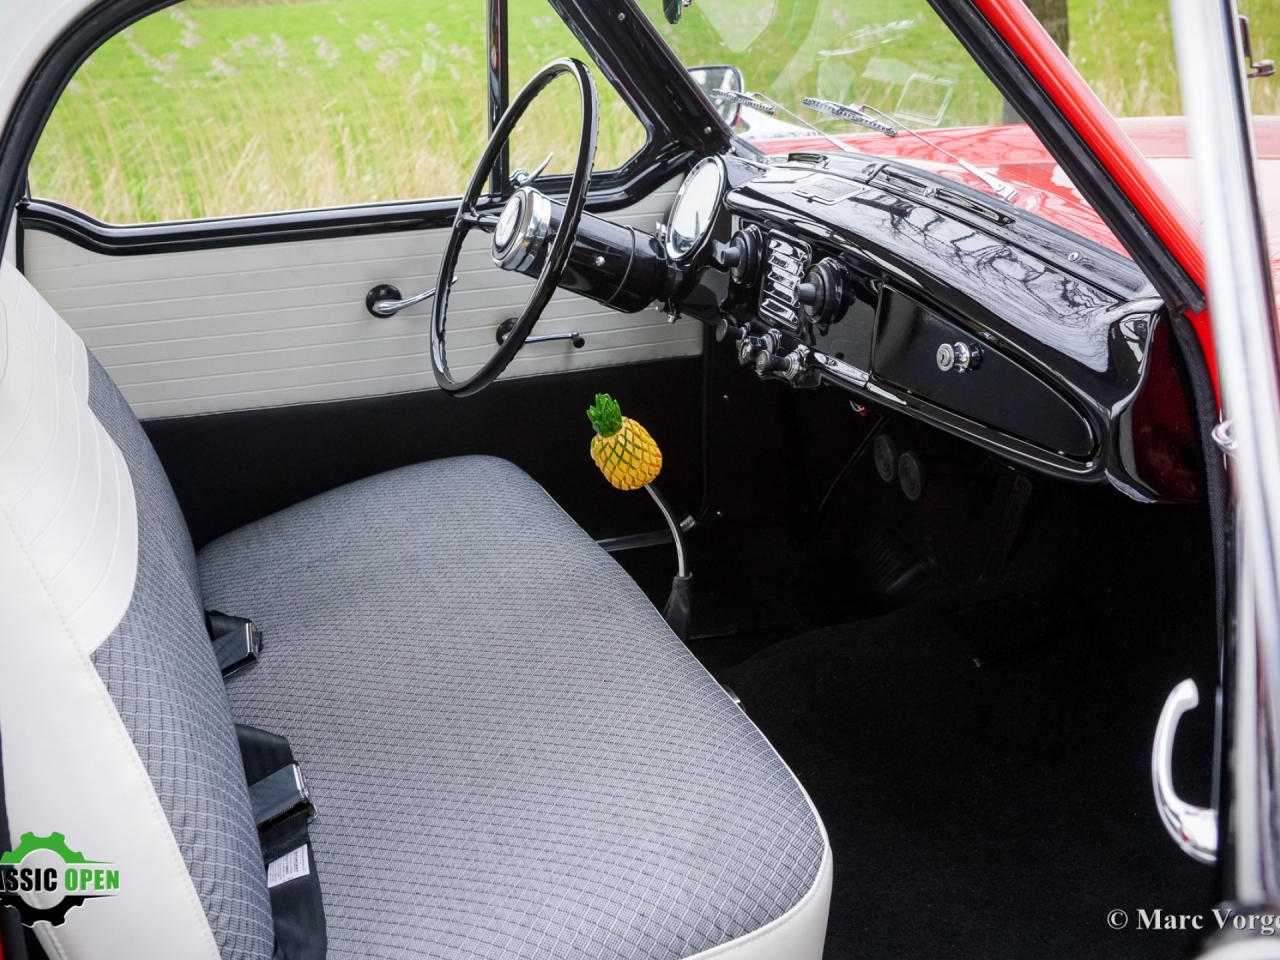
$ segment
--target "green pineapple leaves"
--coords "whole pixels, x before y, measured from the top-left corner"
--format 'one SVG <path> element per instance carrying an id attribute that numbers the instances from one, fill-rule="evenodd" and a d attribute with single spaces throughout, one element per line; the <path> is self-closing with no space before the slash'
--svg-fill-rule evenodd
<path id="1" fill-rule="evenodd" d="M 622 427 L 622 417 L 619 403 L 607 394 L 596 394 L 594 405 L 587 410 L 587 415 L 597 433 L 606 438 L 615 435 Z"/>

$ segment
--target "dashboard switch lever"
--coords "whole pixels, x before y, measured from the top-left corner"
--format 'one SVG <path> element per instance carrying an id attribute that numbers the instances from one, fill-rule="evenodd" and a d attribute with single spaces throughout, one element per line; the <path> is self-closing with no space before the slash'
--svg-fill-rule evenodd
<path id="1" fill-rule="evenodd" d="M 744 256 L 744 251 L 742 247 L 732 243 L 723 243 L 719 241 L 713 241 L 712 252 L 712 261 L 716 266 L 726 270 L 731 270 L 737 267 L 742 263 Z"/>
<path id="2" fill-rule="evenodd" d="M 763 377 L 772 374 L 794 384 L 803 379 L 808 369 L 809 351 L 804 345 L 798 345 L 794 350 L 782 356 L 766 346 L 755 355 L 754 365 L 757 375 Z"/>
<path id="3" fill-rule="evenodd" d="M 715 335 L 717 342 L 722 342 L 727 339 L 737 342 L 742 340 L 746 337 L 748 332 L 746 326 L 737 326 L 727 317 L 722 317 L 715 327 Z"/>
<path id="4" fill-rule="evenodd" d="M 762 376 L 777 369 L 783 365 L 783 358 L 776 357 L 772 352 L 767 349 L 762 349 L 756 355 L 754 361 L 755 370 L 757 374 Z"/>

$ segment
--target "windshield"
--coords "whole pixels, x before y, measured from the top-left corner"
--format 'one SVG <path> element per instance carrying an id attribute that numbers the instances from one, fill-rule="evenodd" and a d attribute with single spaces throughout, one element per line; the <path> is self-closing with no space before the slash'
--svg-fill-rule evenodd
<path id="1" fill-rule="evenodd" d="M 864 129 L 804 107 L 805 97 L 870 106 L 903 126 L 915 129 L 992 126 L 1018 120 L 1006 110 L 1003 98 L 924 0 L 694 0 L 676 26 L 665 23 L 660 0 L 643 0 L 646 12 L 687 67 L 725 63 L 741 70 L 747 91 L 759 91 L 783 108 L 774 117 L 745 106 L 734 129 L 747 139 L 760 140 L 810 135 L 808 127 L 783 111 L 789 111 L 823 130 L 843 135 Z"/>
<path id="2" fill-rule="evenodd" d="M 667 23 L 660 0 L 640 0 L 647 15 L 737 133 L 767 154 L 847 149 L 897 158 L 1036 213 L 1120 253 L 1125 251 L 1030 129 L 1023 122 L 925 0 L 692 0 L 677 24 Z M 733 88 L 758 98 L 758 103 L 718 101 L 712 91 Z"/>

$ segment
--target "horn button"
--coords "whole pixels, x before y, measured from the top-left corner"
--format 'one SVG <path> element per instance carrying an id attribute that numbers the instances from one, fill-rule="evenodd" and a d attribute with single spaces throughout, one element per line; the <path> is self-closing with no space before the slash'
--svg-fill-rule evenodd
<path id="1" fill-rule="evenodd" d="M 537 261 L 543 253 L 552 224 L 552 206 L 548 198 L 528 186 L 516 190 L 502 209 L 493 237 L 492 257 L 495 264 L 506 270 L 523 270 Z"/>

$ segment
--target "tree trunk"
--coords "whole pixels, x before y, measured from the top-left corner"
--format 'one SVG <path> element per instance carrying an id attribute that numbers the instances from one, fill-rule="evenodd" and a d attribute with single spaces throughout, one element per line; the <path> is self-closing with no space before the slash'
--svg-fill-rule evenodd
<path id="1" fill-rule="evenodd" d="M 1069 44 L 1068 9 L 1067 0 L 1026 0 L 1026 4 L 1034 16 L 1038 19 L 1055 42 L 1064 52 L 1068 52 Z"/>
<path id="2" fill-rule="evenodd" d="M 1043 26 L 1060 49 L 1065 53 L 1069 53 L 1069 29 L 1067 0 L 1025 0 L 1027 7 Z M 1004 122 L 1009 124 L 1022 122 L 1007 100 L 1004 106 Z"/>

